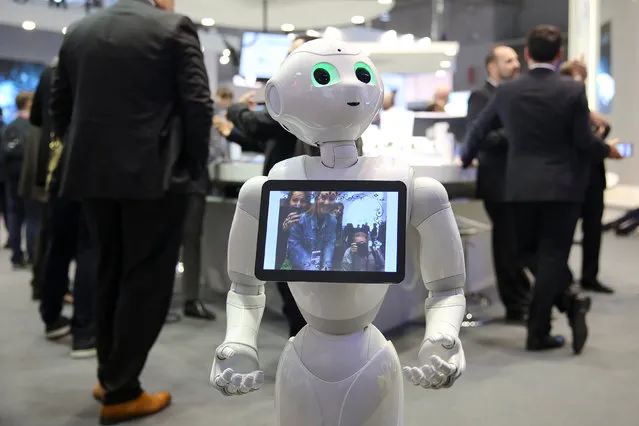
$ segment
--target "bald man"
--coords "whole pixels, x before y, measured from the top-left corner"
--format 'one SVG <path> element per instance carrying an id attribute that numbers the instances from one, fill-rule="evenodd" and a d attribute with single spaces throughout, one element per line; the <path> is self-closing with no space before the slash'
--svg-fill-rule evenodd
<path id="1" fill-rule="evenodd" d="M 433 97 L 433 101 L 427 106 L 426 111 L 429 112 L 445 112 L 445 108 L 448 103 L 451 91 L 448 87 L 442 86 L 438 86 L 435 90 Z"/>
<path id="2" fill-rule="evenodd" d="M 531 287 L 528 278 L 522 269 L 518 268 L 514 258 L 515 248 L 512 237 L 515 231 L 509 211 L 509 203 L 504 202 L 503 193 L 507 154 L 507 139 L 501 123 L 497 123 L 492 131 L 488 134 L 478 155 L 479 164 L 477 179 L 477 198 L 483 200 L 485 209 L 492 223 L 492 243 L 494 270 L 500 297 L 506 309 L 506 322 L 523 325 L 527 315 Z M 510 47 L 503 45 L 495 45 L 486 57 L 485 62 L 488 78 L 483 87 L 472 92 L 468 102 L 468 123 L 470 127 L 492 97 L 497 86 L 502 83 L 518 77 L 520 72 L 520 64 L 517 53 Z"/>

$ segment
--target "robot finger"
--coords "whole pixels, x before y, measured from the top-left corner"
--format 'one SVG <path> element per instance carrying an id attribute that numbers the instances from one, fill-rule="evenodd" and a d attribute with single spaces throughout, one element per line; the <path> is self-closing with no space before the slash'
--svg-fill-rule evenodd
<path id="1" fill-rule="evenodd" d="M 226 346 L 226 347 L 221 348 L 216 355 L 218 359 L 222 360 L 226 360 L 232 357 L 235 353 L 235 351 L 230 347 Z"/>
<path id="2" fill-rule="evenodd" d="M 231 383 L 232 384 L 228 384 L 225 389 L 228 394 L 233 395 L 237 394 L 239 390 L 239 387 Z"/>
<path id="3" fill-rule="evenodd" d="M 429 365 L 422 366 L 422 371 L 426 379 L 431 383 L 431 387 L 438 388 L 445 380 L 445 376 L 437 372 L 433 367 Z"/>
<path id="4" fill-rule="evenodd" d="M 223 371 L 221 375 L 216 376 L 215 380 L 215 384 L 220 387 L 224 387 L 228 385 L 229 384 L 234 373 L 233 369 L 228 368 L 227 369 Z"/>
<path id="5" fill-rule="evenodd" d="M 250 374 L 244 377 L 242 382 L 239 388 L 239 392 L 242 393 L 247 393 L 253 390 L 254 380 L 254 375 Z"/>
<path id="6" fill-rule="evenodd" d="M 403 371 L 404 378 L 412 384 L 417 384 L 415 377 L 414 371 L 414 367 L 410 367 L 406 366 L 407 367 L 403 367 L 402 371 Z"/>
<path id="7" fill-rule="evenodd" d="M 421 383 L 425 378 L 424 374 L 423 373 L 420 368 L 416 367 L 412 367 L 411 369 L 412 383 L 415 385 L 420 385 Z"/>
<path id="8" fill-rule="evenodd" d="M 440 357 L 436 355 L 432 355 L 430 359 L 432 365 L 436 371 L 446 376 L 450 376 L 456 374 L 457 368 L 454 364 L 446 362 Z"/>
<path id="9" fill-rule="evenodd" d="M 426 340 L 431 343 L 433 344 L 442 343 L 444 342 L 445 337 L 443 334 L 439 333 L 437 334 L 427 338 Z"/>
<path id="10" fill-rule="evenodd" d="M 253 388 L 256 390 L 260 389 L 264 383 L 264 375 L 263 371 L 258 371 L 254 373 L 255 376 Z"/>
<path id="11" fill-rule="evenodd" d="M 442 339 L 441 343 L 443 347 L 450 350 L 450 349 L 454 348 L 456 342 L 455 341 L 454 337 L 453 337 L 449 335 L 444 335 Z"/>
<path id="12" fill-rule="evenodd" d="M 239 387 L 242 383 L 243 379 L 243 375 L 239 374 L 233 374 L 232 378 L 231 376 L 230 384 L 231 384 L 239 388 Z"/>

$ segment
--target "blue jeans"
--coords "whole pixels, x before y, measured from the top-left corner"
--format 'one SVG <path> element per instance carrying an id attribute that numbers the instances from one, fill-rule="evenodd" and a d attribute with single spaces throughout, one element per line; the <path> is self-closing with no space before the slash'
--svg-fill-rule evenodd
<path id="1" fill-rule="evenodd" d="M 12 251 L 11 262 L 14 264 L 20 264 L 27 260 L 33 261 L 35 254 L 36 241 L 39 231 L 42 206 L 40 202 L 34 200 L 21 197 L 18 192 L 19 181 L 8 179 L 6 185 L 7 216 L 9 228 L 9 245 Z M 26 229 L 26 245 L 27 251 L 25 260 L 25 254 L 22 249 L 22 231 L 23 225 Z"/>

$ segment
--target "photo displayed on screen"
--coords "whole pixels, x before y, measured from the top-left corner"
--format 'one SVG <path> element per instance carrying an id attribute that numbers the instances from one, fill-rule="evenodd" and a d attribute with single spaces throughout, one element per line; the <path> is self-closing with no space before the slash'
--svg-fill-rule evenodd
<path id="1" fill-rule="evenodd" d="M 293 191 L 271 191 L 269 195 L 269 206 L 265 247 L 264 270 L 367 272 L 397 272 L 397 244 L 398 206 L 399 194 L 395 192 L 355 192 L 315 191 L 311 192 Z"/>

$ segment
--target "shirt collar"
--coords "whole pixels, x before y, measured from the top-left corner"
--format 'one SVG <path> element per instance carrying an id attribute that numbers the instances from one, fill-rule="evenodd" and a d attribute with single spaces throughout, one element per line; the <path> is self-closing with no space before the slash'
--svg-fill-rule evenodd
<path id="1" fill-rule="evenodd" d="M 493 79 L 489 77 L 486 81 L 491 85 L 494 87 L 496 87 L 500 84 L 498 83 Z"/>
<path id="2" fill-rule="evenodd" d="M 547 63 L 535 63 L 529 67 L 530 70 L 537 69 L 547 69 L 553 71 L 555 71 L 555 66 L 551 64 Z"/>

